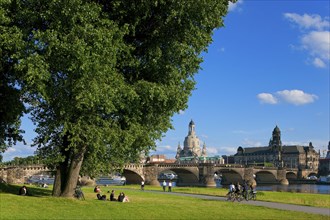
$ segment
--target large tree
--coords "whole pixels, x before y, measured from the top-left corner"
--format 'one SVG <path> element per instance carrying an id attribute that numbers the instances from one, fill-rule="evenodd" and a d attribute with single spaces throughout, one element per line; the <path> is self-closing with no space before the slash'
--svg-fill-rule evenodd
<path id="1" fill-rule="evenodd" d="M 23 141 L 22 132 L 20 129 L 20 119 L 25 110 L 21 97 L 22 93 L 18 87 L 19 85 L 17 76 L 13 70 L 14 66 L 18 61 L 14 54 L 18 50 L 22 49 L 22 43 L 20 30 L 17 28 L 9 25 L 11 21 L 7 15 L 8 11 L 6 11 L 5 7 L 0 7 L 0 163 L 2 160 L 2 154 L 6 149 L 14 144 L 18 141 Z M 2 1 L 0 4 L 5 4 Z"/>
<path id="2" fill-rule="evenodd" d="M 142 152 L 147 152 L 155 146 L 155 142 L 171 127 L 171 116 L 187 107 L 187 103 L 195 84 L 194 75 L 198 70 L 202 59 L 200 55 L 211 42 L 213 30 L 223 25 L 223 17 L 227 12 L 228 0 L 201 0 L 197 1 L 185 0 L 144 0 L 136 1 L 104 0 L 7 0 L 2 5 L 10 22 L 4 25 L 20 31 L 22 44 L 19 50 L 13 50 L 12 55 L 17 59 L 11 72 L 19 77 L 19 87 L 24 94 L 24 102 L 28 103 L 36 127 L 37 136 L 34 141 L 38 148 L 38 152 L 56 171 L 56 175 L 53 195 L 58 196 L 71 197 L 80 173 L 92 175 L 102 172 L 107 172 L 113 167 L 119 167 L 129 161 L 136 161 Z"/>

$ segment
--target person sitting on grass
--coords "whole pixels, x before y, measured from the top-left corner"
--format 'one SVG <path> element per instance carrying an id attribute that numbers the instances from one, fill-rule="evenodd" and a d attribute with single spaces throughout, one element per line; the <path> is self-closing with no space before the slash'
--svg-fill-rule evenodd
<path id="1" fill-rule="evenodd" d="M 114 192 L 116 191 L 112 190 L 110 196 L 110 201 L 116 201 L 115 194 Z"/>
<path id="2" fill-rule="evenodd" d="M 96 193 L 100 193 L 101 191 L 99 187 L 99 186 L 96 185 L 94 189 L 95 194 Z"/>
<path id="3" fill-rule="evenodd" d="M 129 202 L 129 200 L 127 196 L 125 196 L 125 195 L 122 191 L 118 197 L 118 201 L 121 202 Z"/>
<path id="4" fill-rule="evenodd" d="M 19 190 L 19 195 L 25 196 L 28 195 L 28 191 L 26 186 L 22 186 Z"/>
<path id="5" fill-rule="evenodd" d="M 105 201 L 106 199 L 106 195 L 102 195 L 102 197 L 98 192 L 97 196 L 98 200 L 102 200 Z"/>

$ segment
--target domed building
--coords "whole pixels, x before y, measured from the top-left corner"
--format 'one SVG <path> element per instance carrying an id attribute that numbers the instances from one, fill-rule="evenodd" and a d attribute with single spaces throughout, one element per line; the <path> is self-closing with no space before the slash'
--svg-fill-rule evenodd
<path id="1" fill-rule="evenodd" d="M 200 141 L 196 134 L 195 129 L 195 124 L 192 119 L 189 124 L 188 131 L 188 135 L 185 137 L 184 144 L 183 150 L 180 145 L 181 144 L 178 145 L 176 157 L 175 158 L 177 159 L 185 157 L 196 157 L 194 158 L 201 157 L 207 157 L 206 146 L 204 142 L 202 150 L 200 146 Z"/>

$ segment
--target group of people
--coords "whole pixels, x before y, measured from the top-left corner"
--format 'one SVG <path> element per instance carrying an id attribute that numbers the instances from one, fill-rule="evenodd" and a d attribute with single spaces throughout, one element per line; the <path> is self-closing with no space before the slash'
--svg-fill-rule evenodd
<path id="1" fill-rule="evenodd" d="M 115 190 L 113 190 L 112 189 L 111 194 L 109 190 L 108 193 L 110 193 L 110 196 L 109 200 L 112 201 L 125 202 L 129 202 L 129 198 L 122 192 L 121 191 L 119 195 L 116 200 L 115 194 Z M 95 186 L 94 191 L 94 192 L 98 194 L 97 195 L 98 200 L 101 200 L 106 201 L 106 195 L 101 195 L 101 190 L 99 186 Z"/>
<path id="2" fill-rule="evenodd" d="M 164 193 L 166 190 L 166 186 L 168 186 L 168 192 L 172 192 L 172 181 L 170 181 L 169 180 L 168 185 L 165 180 L 164 180 L 162 184 L 163 189 Z"/>
<path id="3" fill-rule="evenodd" d="M 233 193 L 237 194 L 238 195 L 242 195 L 246 200 L 248 197 L 249 189 L 251 193 L 255 192 L 255 189 L 251 183 L 250 185 L 245 181 L 244 180 L 243 185 L 239 185 L 241 184 L 238 182 L 235 184 L 231 183 L 229 186 L 229 191 L 227 195 Z"/>

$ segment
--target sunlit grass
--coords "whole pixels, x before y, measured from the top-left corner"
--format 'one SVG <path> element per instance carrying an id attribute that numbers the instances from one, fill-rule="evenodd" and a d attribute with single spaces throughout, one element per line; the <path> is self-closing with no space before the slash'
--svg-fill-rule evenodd
<path id="1" fill-rule="evenodd" d="M 330 196 L 325 194 L 312 194 L 304 193 L 282 192 L 261 191 L 257 193 L 257 199 L 261 201 L 278 202 L 282 203 L 302 205 L 318 207 L 330 208 Z M 171 189 L 174 192 L 197 194 L 217 196 L 226 196 L 228 190 L 223 188 L 216 188 L 194 187 L 175 187 Z M 139 189 L 139 185 L 129 185 L 125 186 L 114 186 L 111 188 L 116 188 L 121 189 L 119 188 Z M 145 190 L 162 190 L 161 186 L 145 186 Z"/>
<path id="2" fill-rule="evenodd" d="M 130 203 L 123 203 L 97 200 L 92 187 L 83 187 L 86 200 L 82 201 L 76 199 L 58 198 L 50 196 L 51 189 L 46 189 L 30 187 L 33 196 L 21 196 L 1 190 L 0 196 L 1 206 L 0 219 L 200 219 L 302 219 L 329 219 L 325 216 L 273 209 L 234 202 L 217 201 L 165 194 L 154 193 L 149 189 L 161 191 L 161 187 L 156 187 L 146 186 L 146 191 L 137 190 L 140 186 L 121 186 L 101 187 L 102 192 L 109 198 L 108 190 L 115 189 L 117 195 L 123 190 L 130 200 Z M 198 188 L 183 188 L 175 187 L 173 192 L 193 193 L 215 195 L 221 195 L 227 191 L 222 189 Z M 276 193 L 268 195 L 277 197 Z"/>

